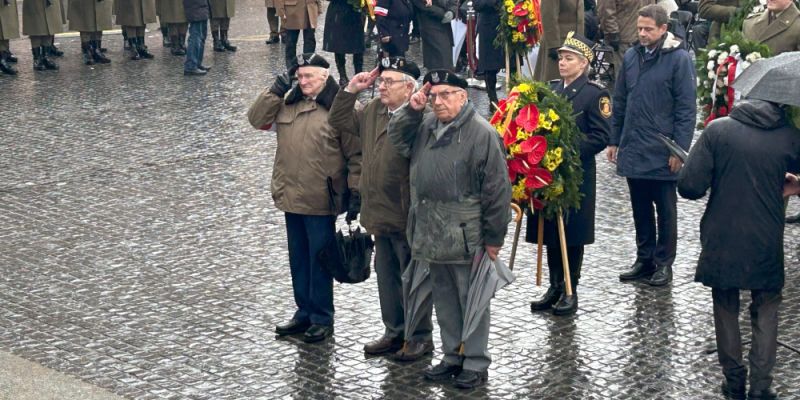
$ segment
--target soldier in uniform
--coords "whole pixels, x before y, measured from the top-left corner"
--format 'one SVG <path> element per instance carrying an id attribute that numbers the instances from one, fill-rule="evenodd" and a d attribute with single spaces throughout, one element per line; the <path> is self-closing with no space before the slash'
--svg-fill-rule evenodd
<path id="1" fill-rule="evenodd" d="M 584 177 L 579 191 L 583 194 L 579 209 L 567 212 L 565 229 L 567 250 L 572 288 L 572 296 L 567 296 L 564 289 L 564 279 L 559 237 L 555 220 L 545 219 L 543 243 L 547 246 L 547 261 L 549 272 L 550 286 L 542 299 L 531 302 L 531 312 L 549 310 L 556 315 L 571 315 L 577 310 L 578 304 L 577 288 L 581 272 L 584 250 L 584 246 L 594 242 L 594 231 L 596 188 L 596 170 L 595 155 L 602 151 L 608 143 L 610 132 L 610 119 L 612 115 L 612 103 L 608 90 L 601 85 L 587 80 L 588 69 L 594 57 L 592 49 L 593 43 L 583 36 L 570 32 L 559 52 L 559 68 L 562 79 L 550 81 L 550 86 L 555 92 L 561 94 L 571 101 L 576 117 L 576 125 L 585 136 L 579 146 Z M 536 218 L 528 218 L 526 241 L 536 243 L 538 239 Z"/>
<path id="2" fill-rule="evenodd" d="M 71 30 L 80 31 L 81 47 L 85 65 L 92 65 L 96 63 L 106 64 L 111 62 L 100 50 L 103 30 L 111 29 L 112 25 L 112 0 L 69 0 L 69 25 Z"/>
<path id="3" fill-rule="evenodd" d="M 341 89 L 334 100 L 329 119 L 331 126 L 344 132 L 352 132 L 362 139 L 362 174 L 360 178 L 361 212 L 360 222 L 375 239 L 376 252 L 375 269 L 377 274 L 380 305 L 385 331 L 382 337 L 363 346 L 365 353 L 373 355 L 393 353 L 396 360 L 413 361 L 433 351 L 431 313 L 431 308 L 420 310 L 421 322 L 411 337 L 405 338 L 405 346 L 401 348 L 404 342 L 405 323 L 403 291 L 401 277 L 410 260 L 410 250 L 405 233 L 409 204 L 409 159 L 397 153 L 385 132 L 391 115 L 407 102 L 416 88 L 416 80 L 421 74 L 416 64 L 401 57 L 384 57 L 376 70 L 355 75 L 346 88 Z M 372 100 L 363 110 L 354 108 L 358 93 L 370 87 L 375 82 L 381 97 Z"/>
<path id="4" fill-rule="evenodd" d="M 552 0 L 542 2 L 541 7 L 542 24 L 544 29 L 544 34 L 542 38 L 534 72 L 534 79 L 540 81 L 548 81 L 559 77 L 558 60 L 558 49 L 566 38 L 568 32 L 572 31 L 583 35 L 585 27 L 584 14 L 584 0 Z"/>
<path id="5" fill-rule="evenodd" d="M 409 45 L 409 27 L 411 18 L 413 15 L 413 6 L 409 0 L 378 0 L 375 8 L 376 22 L 381 48 L 386 56 L 393 57 L 404 57 Z"/>
<path id="6" fill-rule="evenodd" d="M 188 23 L 186 17 L 183 0 L 158 0 L 159 14 L 162 21 L 167 24 L 170 38 L 171 47 L 170 54 L 177 56 L 182 56 L 186 55 L 186 36 L 188 28 Z"/>
<path id="7" fill-rule="evenodd" d="M 646 5 L 655 4 L 655 0 L 604 0 L 598 2 L 598 17 L 600 21 L 600 28 L 603 33 L 605 39 L 605 43 L 611 46 L 614 51 L 612 61 L 614 67 L 615 77 L 620 73 L 625 52 L 631 47 L 638 43 L 637 22 L 639 9 Z"/>
<path id="8" fill-rule="evenodd" d="M 274 0 L 265 0 L 265 5 L 267 9 L 267 16 L 268 26 L 270 31 L 269 38 L 265 42 L 265 44 L 275 44 L 280 43 L 281 39 L 283 36 L 284 30 L 283 26 L 280 25 L 280 21 L 277 15 L 277 11 L 274 4 Z"/>
<path id="9" fill-rule="evenodd" d="M 453 68 L 452 48 L 454 44 L 453 32 L 450 22 L 454 19 L 458 4 L 457 0 L 412 0 L 422 39 L 423 64 L 428 70 L 439 69 L 444 69 L 448 70 Z"/>
<path id="10" fill-rule="evenodd" d="M 10 51 L 10 39 L 19 38 L 19 25 L 17 4 L 16 0 L 0 0 L 0 72 L 10 75 L 16 75 L 18 71 L 9 64 L 17 60 L 12 58 Z"/>
<path id="11" fill-rule="evenodd" d="M 484 254 L 495 260 L 503 243 L 510 218 L 511 189 L 501 140 L 496 131 L 476 111 L 468 100 L 467 81 L 448 70 L 432 70 L 425 75 L 423 88 L 412 96 L 407 106 L 401 108 L 390 120 L 387 133 L 401 156 L 410 158 L 410 208 L 407 232 L 413 261 L 418 266 L 428 264 L 433 287 L 433 300 L 441 333 L 443 357 L 440 363 L 426 370 L 425 378 L 435 381 L 450 381 L 455 375 L 454 387 L 468 389 L 486 384 L 488 367 L 491 362 L 487 347 L 490 324 L 489 308 L 476 317 L 479 322 L 475 332 L 462 343 L 463 316 L 469 289 L 473 259 Z M 424 112 L 430 98 L 432 112 Z"/>
<path id="12" fill-rule="evenodd" d="M 235 0 L 210 0 L 211 8 L 211 19 L 210 24 L 213 41 L 213 49 L 217 52 L 223 52 L 227 51 L 234 52 L 238 49 L 228 41 L 228 32 L 231 18 L 235 16 Z"/>
<path id="13" fill-rule="evenodd" d="M 743 34 L 747 39 L 762 43 L 769 47 L 773 56 L 786 52 L 800 51 L 800 12 L 792 0 L 769 0 L 765 11 L 748 16 L 743 23 Z"/>
<path id="14" fill-rule="evenodd" d="M 712 22 L 711 23 L 708 39 L 709 42 L 720 38 L 722 24 L 727 23 L 734 14 L 738 11 L 740 0 L 700 0 L 698 11 L 700 17 Z"/>
<path id="15" fill-rule="evenodd" d="M 117 11 L 117 18 L 116 22 L 121 25 L 126 32 L 131 54 L 131 60 L 150 59 L 154 57 L 146 48 L 144 36 L 146 24 L 156 22 L 155 9 L 155 4 L 154 0 L 114 0 Z"/>
<path id="16" fill-rule="evenodd" d="M 281 26 L 286 30 L 285 41 L 285 64 L 287 69 L 291 68 L 295 62 L 295 57 L 297 43 L 301 30 L 303 34 L 303 53 L 313 53 L 316 48 L 315 30 L 317 26 L 320 13 L 319 6 L 319 0 L 298 0 L 290 2 L 286 0 L 273 0 L 279 16 L 281 20 Z"/>
<path id="17" fill-rule="evenodd" d="M 48 58 L 49 53 L 49 49 L 52 44 L 52 39 L 55 34 L 63 31 L 60 4 L 60 0 L 30 0 L 23 2 L 23 34 L 28 35 L 30 39 L 33 57 L 33 67 L 35 71 L 52 70 L 58 70 L 59 66 Z"/>

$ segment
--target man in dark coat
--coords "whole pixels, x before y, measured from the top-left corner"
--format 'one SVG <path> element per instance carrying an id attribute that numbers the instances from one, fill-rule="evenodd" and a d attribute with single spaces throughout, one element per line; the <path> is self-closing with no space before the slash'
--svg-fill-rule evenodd
<path id="1" fill-rule="evenodd" d="M 335 61 L 339 75 L 339 85 L 343 87 L 347 85 L 349 80 L 347 76 L 346 65 L 346 54 L 352 54 L 352 59 L 355 75 L 363 71 L 363 54 L 365 50 L 363 36 L 364 19 L 365 15 L 361 10 L 357 10 L 346 0 L 332 0 L 326 12 L 325 27 L 323 34 L 323 50 L 334 53 Z"/>
<path id="2" fill-rule="evenodd" d="M 640 42 L 625 54 L 622 71 L 618 77 L 615 89 L 611 136 L 607 153 L 608 160 L 617 164 L 617 175 L 627 178 L 636 233 L 637 258 L 630 270 L 620 275 L 620 281 L 646 279 L 651 286 L 664 286 L 672 281 L 672 269 L 677 247 L 677 198 L 675 186 L 681 163 L 677 157 L 671 156 L 667 148 L 658 138 L 660 134 L 672 139 L 685 149 L 689 148 L 696 121 L 696 92 L 693 63 L 687 51 L 681 48 L 681 42 L 667 31 L 668 17 L 663 7 L 649 4 L 639 11 L 638 23 Z"/>
<path id="3" fill-rule="evenodd" d="M 185 11 L 186 19 L 189 24 L 189 35 L 184 67 L 184 75 L 205 75 L 209 68 L 202 65 L 206 36 L 207 38 L 208 21 L 210 15 L 210 5 L 208 0 L 183 0 L 183 7 Z"/>
<path id="4" fill-rule="evenodd" d="M 456 15 L 458 3 L 454 0 L 412 0 L 419 25 L 422 40 L 423 66 L 429 70 L 438 69 L 444 69 L 448 70 L 453 68 L 452 49 L 454 45 L 453 31 L 450 23 Z"/>
<path id="5" fill-rule="evenodd" d="M 414 13 L 413 6 L 409 0 L 378 0 L 375 8 L 376 24 L 381 44 L 381 48 L 384 52 L 384 56 L 395 57 L 404 57 L 409 45 L 409 27 L 411 19 Z"/>
<path id="6" fill-rule="evenodd" d="M 569 315 L 576 312 L 578 305 L 577 288 L 580 276 L 585 245 L 594 243 L 595 196 L 596 188 L 596 169 L 595 156 L 607 146 L 610 130 L 610 120 L 612 113 L 612 103 L 607 89 L 600 85 L 589 81 L 587 75 L 589 66 L 594 56 L 591 48 L 593 43 L 586 38 L 571 32 L 560 51 L 559 68 L 562 72 L 562 79 L 549 82 L 552 89 L 571 101 L 576 117 L 577 126 L 585 136 L 581 142 L 579 150 L 583 169 L 583 181 L 579 190 L 583 195 L 579 209 L 569 211 L 565 217 L 566 222 L 565 233 L 573 296 L 567 296 L 564 290 L 564 278 L 559 238 L 556 220 L 545 219 L 543 243 L 547 245 L 547 263 L 549 271 L 550 286 L 542 299 L 532 302 L 531 311 L 551 310 L 556 315 Z M 537 224 L 538 218 L 528 218 L 526 241 L 536 243 L 538 239 Z"/>
<path id="7" fill-rule="evenodd" d="M 487 94 L 491 103 L 495 105 L 499 103 L 496 91 L 497 77 L 498 72 L 505 67 L 505 53 L 503 49 L 494 44 L 497 34 L 497 28 L 500 23 L 500 17 L 499 8 L 502 3 L 500 0 L 473 0 L 473 5 L 477 14 L 478 52 L 478 75 L 483 74 L 485 79 Z M 493 111 L 492 105 L 489 109 Z"/>
<path id="8" fill-rule="evenodd" d="M 750 374 L 748 399 L 772 399 L 777 397 L 771 388 L 772 378 L 771 372 L 776 362 L 778 312 L 784 280 L 783 229 L 784 200 L 782 196 L 786 171 L 796 171 L 800 148 L 800 131 L 789 125 L 783 109 L 778 105 L 760 100 L 745 100 L 733 107 L 729 117 L 717 119 L 707 126 L 693 148 L 679 177 L 678 190 L 682 197 L 693 200 L 702 198 L 710 188 L 710 197 L 700 224 L 701 248 L 695 280 L 712 288 L 714 320 L 718 357 L 725 377 L 721 391 L 729 398 L 744 399 L 747 370 L 742 360 L 742 346 L 739 326 L 740 290 L 750 290 L 752 299 L 750 310 L 753 337 L 749 356 Z"/>

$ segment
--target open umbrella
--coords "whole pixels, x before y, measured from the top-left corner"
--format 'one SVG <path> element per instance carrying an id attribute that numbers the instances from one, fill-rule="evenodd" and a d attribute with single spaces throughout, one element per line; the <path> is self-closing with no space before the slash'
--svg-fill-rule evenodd
<path id="1" fill-rule="evenodd" d="M 800 58 L 800 52 L 789 52 L 755 62 L 742 73 L 731 86 L 740 92 L 746 98 L 763 100 L 775 103 L 796 106 L 800 106 Z"/>
<path id="2" fill-rule="evenodd" d="M 405 318 L 405 335 L 406 341 L 402 349 L 405 350 L 408 341 L 412 336 L 423 319 L 430 318 L 432 307 L 432 285 L 430 277 L 430 263 L 412 260 L 401 277 L 403 292 L 403 302 Z"/>
<path id="3" fill-rule="evenodd" d="M 498 290 L 513 282 L 515 278 L 511 270 L 506 267 L 498 257 L 493 262 L 485 252 L 480 252 L 474 257 L 470 275 L 470 280 L 463 320 L 463 325 L 459 353 L 464 355 L 464 343 L 476 330 L 480 322 L 480 317 L 489 305 L 490 301 Z"/>

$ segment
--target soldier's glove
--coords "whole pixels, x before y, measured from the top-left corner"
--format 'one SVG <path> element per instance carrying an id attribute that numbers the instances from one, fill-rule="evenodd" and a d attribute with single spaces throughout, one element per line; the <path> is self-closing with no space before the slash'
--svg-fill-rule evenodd
<path id="1" fill-rule="evenodd" d="M 559 56 L 558 53 L 558 48 L 550 48 L 548 51 L 548 56 L 553 59 L 557 61 Z"/>
<path id="2" fill-rule="evenodd" d="M 609 33 L 604 35 L 607 43 L 616 51 L 619 51 L 620 45 L 620 38 L 619 33 Z"/>
<path id="3" fill-rule="evenodd" d="M 284 73 L 277 76 L 275 81 L 269 90 L 272 93 L 281 98 L 283 98 L 287 92 L 291 89 L 292 83 L 292 77 L 290 77 L 288 73 Z"/>
<path id="4" fill-rule="evenodd" d="M 454 17 L 454 13 L 453 12 L 448 10 L 444 15 L 441 21 L 442 24 L 446 24 L 451 22 L 452 21 Z"/>
<path id="5" fill-rule="evenodd" d="M 356 191 L 352 191 L 349 200 L 348 209 L 345 218 L 345 222 L 349 225 L 353 221 L 357 219 L 360 212 L 361 202 L 360 194 Z"/>

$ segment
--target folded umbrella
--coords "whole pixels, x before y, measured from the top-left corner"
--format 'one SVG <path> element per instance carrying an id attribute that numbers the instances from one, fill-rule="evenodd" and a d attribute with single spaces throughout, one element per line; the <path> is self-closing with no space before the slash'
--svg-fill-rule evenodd
<path id="1" fill-rule="evenodd" d="M 430 277 L 430 264 L 426 262 L 422 262 L 412 259 L 401 277 L 403 293 L 403 303 L 405 318 L 405 332 L 406 344 L 404 344 L 404 350 L 408 341 L 413 335 L 420 323 L 425 318 L 430 318 L 432 306 L 432 283 Z"/>
<path id="2" fill-rule="evenodd" d="M 475 331 L 480 323 L 480 317 L 489 306 L 490 300 L 495 296 L 496 292 L 514 281 L 515 277 L 510 269 L 505 266 L 499 258 L 492 261 L 486 252 L 479 252 L 475 257 L 471 268 L 470 279 L 466 305 L 464 311 L 462 332 L 459 353 L 464 355 L 464 343 Z"/>
<path id="3" fill-rule="evenodd" d="M 657 136 L 668 149 L 672 155 L 676 156 L 681 162 L 685 163 L 688 156 L 687 152 L 679 145 L 673 140 L 664 135 L 665 134 L 658 133 Z"/>
<path id="4" fill-rule="evenodd" d="M 371 261 L 374 245 L 371 236 L 363 232 L 357 227 L 354 231 L 348 227 L 348 237 L 340 229 L 330 241 L 316 254 L 320 263 L 339 283 L 357 283 L 362 282 L 369 278 Z"/>
<path id="5" fill-rule="evenodd" d="M 800 51 L 782 53 L 782 54 L 755 62 L 740 74 L 731 86 L 740 92 L 743 97 L 762 100 L 785 105 L 800 106 L 800 57 Z"/>

